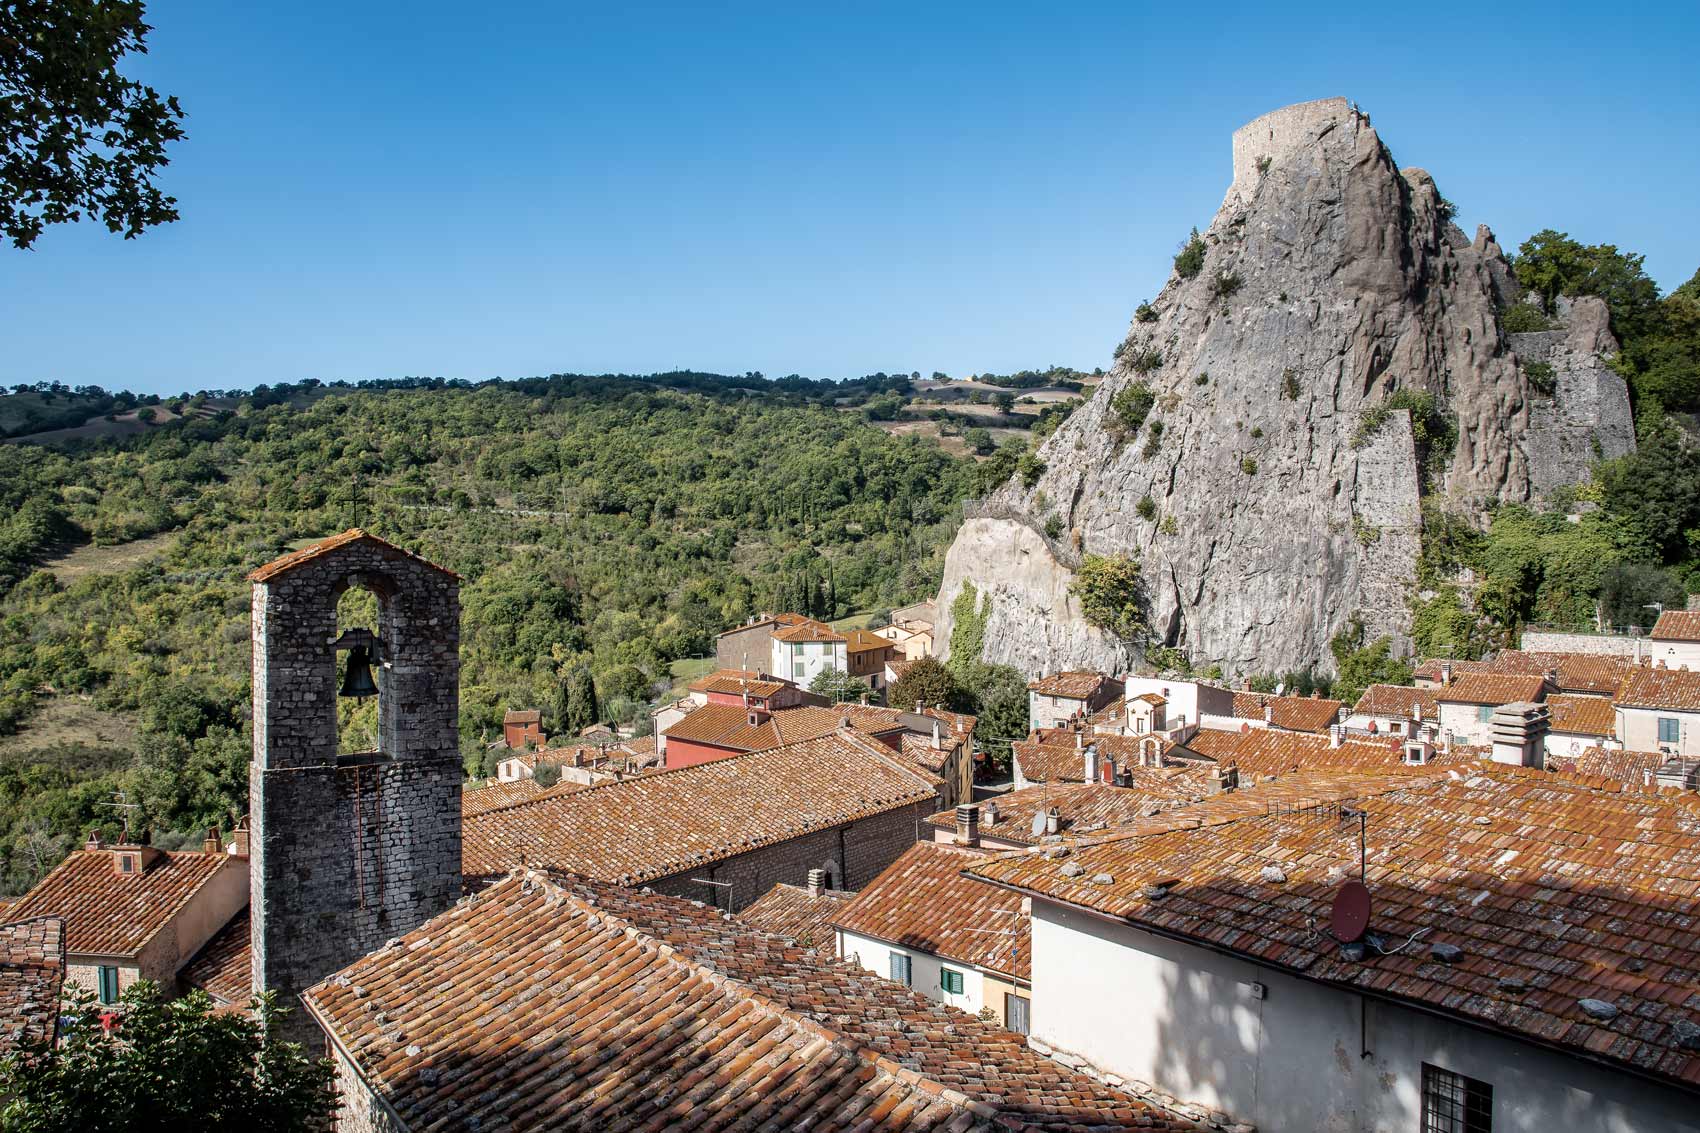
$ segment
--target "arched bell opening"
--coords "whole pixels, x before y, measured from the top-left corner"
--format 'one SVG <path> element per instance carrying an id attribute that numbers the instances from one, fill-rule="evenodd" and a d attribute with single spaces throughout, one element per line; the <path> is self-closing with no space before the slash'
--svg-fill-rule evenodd
<path id="1" fill-rule="evenodd" d="M 384 735 L 393 734 L 385 725 L 394 705 L 386 695 L 386 676 L 393 638 L 389 598 L 395 587 L 381 576 L 365 574 L 347 577 L 336 595 L 334 635 L 330 643 L 335 668 L 334 699 L 338 756 L 385 752 Z"/>

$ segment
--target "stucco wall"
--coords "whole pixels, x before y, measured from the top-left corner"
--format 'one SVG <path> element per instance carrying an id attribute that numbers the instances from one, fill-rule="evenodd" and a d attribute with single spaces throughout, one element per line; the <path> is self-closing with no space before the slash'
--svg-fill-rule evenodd
<path id="1" fill-rule="evenodd" d="M 1494 1133 L 1572 1131 L 1700 1133 L 1700 1105 L 1693 1096 L 1562 1054 L 1290 975 L 1036 900 L 1033 911 L 1033 1038 L 1051 1049 L 1087 1060 L 1102 1072 L 1151 1084 L 1179 1097 L 1253 1123 L 1262 1133 L 1410 1133 L 1419 1127 L 1421 1067 L 1425 1062 L 1492 1085 Z M 1254 995 L 1254 983 L 1267 989 L 1264 999 Z"/>
<path id="2" fill-rule="evenodd" d="M 1680 741 L 1676 746 L 1677 754 L 1686 756 L 1700 754 L 1700 714 L 1673 711 L 1620 707 L 1616 710 L 1617 734 L 1629 751 L 1657 751 L 1662 749 L 1658 739 L 1658 720 L 1662 718 L 1679 720 Z"/>
<path id="3" fill-rule="evenodd" d="M 892 945 L 880 940 L 839 930 L 839 955 L 884 978 L 890 978 L 890 957 L 893 953 L 909 955 L 911 965 L 911 987 L 933 1000 L 976 1015 L 984 1004 L 983 974 L 973 966 L 941 958 L 929 952 Z M 940 972 L 945 966 L 963 974 L 962 994 L 948 994 L 942 990 Z M 1001 993 L 995 1009 L 1001 1015 Z"/>
<path id="4" fill-rule="evenodd" d="M 1452 731 L 1454 742 L 1475 745 L 1485 745 L 1491 743 L 1491 720 L 1480 720 L 1479 705 L 1443 704 L 1439 708 L 1439 721 L 1442 729 Z"/>

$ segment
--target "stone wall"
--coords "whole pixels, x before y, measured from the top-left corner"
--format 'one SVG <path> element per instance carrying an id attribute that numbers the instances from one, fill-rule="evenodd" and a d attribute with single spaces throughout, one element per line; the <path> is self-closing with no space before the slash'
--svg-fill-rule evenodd
<path id="1" fill-rule="evenodd" d="M 1605 362 L 1619 348 L 1609 329 L 1609 312 L 1602 300 L 1589 297 L 1558 301 L 1559 330 L 1508 334 L 1507 341 L 1524 367 L 1535 362 L 1553 367 L 1554 395 L 1531 394 L 1529 446 L 1531 476 L 1537 490 L 1543 492 L 1589 480 L 1594 460 L 1616 458 L 1636 449 L 1626 381 Z"/>
<path id="2" fill-rule="evenodd" d="M 1521 634 L 1520 649 L 1532 652 L 1562 652 L 1609 656 L 1637 657 L 1644 646 L 1644 639 L 1631 636 L 1528 630 Z"/>
<path id="3" fill-rule="evenodd" d="M 406 1133 L 406 1129 L 374 1094 L 346 1056 L 339 1051 L 334 1051 L 335 1076 L 334 1087 L 338 1100 L 338 1109 L 334 1127 L 337 1133 Z"/>
<path id="4" fill-rule="evenodd" d="M 1275 158 L 1314 141 L 1325 131 L 1356 115 L 1347 99 L 1338 97 L 1295 104 L 1265 114 L 1235 131 L 1232 139 L 1233 183 L 1229 191 L 1229 197 L 1250 198 L 1261 175 L 1258 167 L 1259 160 Z"/>
<path id="5" fill-rule="evenodd" d="M 458 579 L 378 540 L 364 539 L 342 545 L 255 584 L 253 598 L 253 706 L 255 753 L 250 773 L 252 946 L 255 989 L 277 989 L 289 1004 L 308 986 L 450 907 L 459 894 L 461 867 L 460 794 L 462 778 L 458 748 Z M 338 675 L 336 608 L 339 596 L 350 586 L 368 587 L 378 595 L 381 650 L 379 752 L 338 757 L 335 709 Z M 310 1037 L 313 1026 L 300 1013 L 290 1018 L 297 1037 Z"/>
<path id="6" fill-rule="evenodd" d="M 660 893 L 695 900 L 733 912 L 743 910 L 779 883 L 805 885 L 810 868 L 828 869 L 832 888 L 857 890 L 868 884 L 913 844 L 928 837 L 921 821 L 936 810 L 933 804 L 924 802 L 773 844 L 706 866 L 689 869 L 650 883 L 649 887 Z M 708 886 L 704 881 L 728 883 Z"/>

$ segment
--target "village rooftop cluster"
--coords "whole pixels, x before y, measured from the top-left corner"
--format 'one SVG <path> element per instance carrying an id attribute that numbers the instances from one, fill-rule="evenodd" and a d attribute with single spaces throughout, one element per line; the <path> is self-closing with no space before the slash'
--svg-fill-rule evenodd
<path id="1" fill-rule="evenodd" d="M 90 840 L 0 915 L 0 1049 L 55 1031 L 60 985 L 75 981 L 109 1004 L 140 978 L 242 1011 L 255 991 L 277 988 L 298 1006 L 293 1033 L 335 1059 L 343 1131 L 461 1128 L 1166 1129 L 1700 1129 L 1700 612 L 1666 611 L 1649 637 L 1526 642 L 1482 661 L 1425 661 L 1413 686 L 1372 685 L 1356 702 L 1260 693 L 1158 674 L 1051 671 L 1029 683 L 1029 733 L 1012 744 L 1012 783 L 989 784 L 978 720 L 939 704 L 881 704 L 907 665 L 935 653 L 931 604 L 896 611 L 885 629 L 845 631 L 792 614 L 759 618 L 721 634 L 716 669 L 655 711 L 653 737 L 602 728 L 552 741 L 534 710 L 508 714 L 496 779 L 475 788 L 447 778 L 457 706 L 458 579 L 358 529 L 255 570 L 255 784 L 249 817 L 190 851 Z M 370 646 L 381 660 L 379 751 L 341 757 L 323 728 L 342 650 Z M 376 631 L 337 634 L 334 597 L 351 584 L 380 595 Z M 846 704 L 807 691 L 824 668 L 859 675 L 874 693 Z"/>

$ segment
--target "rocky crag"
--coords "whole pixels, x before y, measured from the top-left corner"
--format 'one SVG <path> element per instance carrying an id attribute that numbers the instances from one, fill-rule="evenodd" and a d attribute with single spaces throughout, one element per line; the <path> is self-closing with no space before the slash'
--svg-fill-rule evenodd
<path id="1" fill-rule="evenodd" d="M 949 644 L 952 602 L 969 582 L 987 604 L 984 657 L 1032 672 L 1076 667 L 1113 668 L 1126 663 L 1126 648 L 1086 623 L 1068 589 L 1083 554 L 1130 555 L 1142 561 L 1155 643 L 1179 646 L 1199 665 L 1219 663 L 1229 675 L 1332 665 L 1327 642 L 1352 617 L 1400 641 L 1407 631 L 1424 501 L 1477 518 L 1492 501 L 1523 501 L 1586 476 L 1588 461 L 1633 447 L 1626 390 L 1602 360 L 1616 350 L 1600 302 L 1582 299 L 1562 311 L 1560 330 L 1508 336 L 1499 320 L 1517 290 L 1504 255 L 1486 227 L 1466 238 L 1427 172 L 1397 167 L 1366 116 L 1342 98 L 1287 106 L 1241 128 L 1233 137 L 1233 183 L 1202 240 L 1203 266 L 1189 275 L 1177 269 L 1159 295 L 1136 314 L 1109 377 L 1038 451 L 1045 470 L 1030 485 L 1017 476 L 985 500 L 973 502 L 948 557 L 940 597 L 940 642 Z M 1112 399 L 1135 382 L 1147 385 L 1156 401 L 1136 433 L 1119 427 Z M 1398 391 L 1431 395 L 1435 411 L 1418 415 L 1383 404 Z"/>

